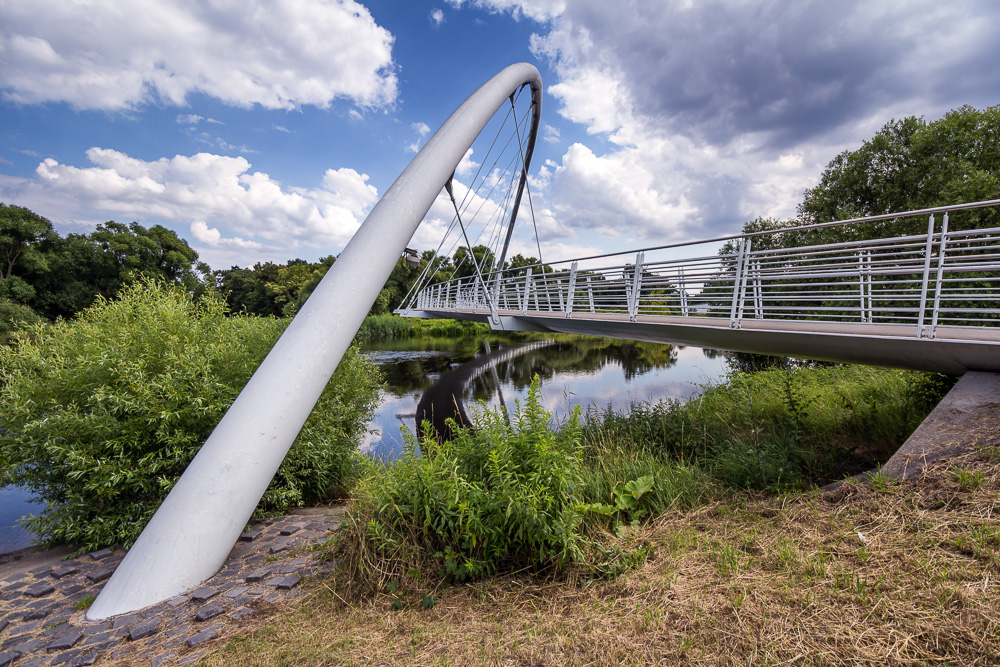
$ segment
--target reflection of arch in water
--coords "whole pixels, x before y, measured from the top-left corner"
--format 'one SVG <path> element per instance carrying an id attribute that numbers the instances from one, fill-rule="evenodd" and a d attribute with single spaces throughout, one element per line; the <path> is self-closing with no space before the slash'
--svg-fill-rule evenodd
<path id="1" fill-rule="evenodd" d="M 452 419 L 461 427 L 468 428 L 473 425 L 465 409 L 463 397 L 465 389 L 472 381 L 488 372 L 496 373 L 497 365 L 543 348 L 556 344 L 555 340 L 540 340 L 486 354 L 463 364 L 451 372 L 443 375 L 425 392 L 418 403 L 416 413 L 416 428 L 418 434 L 422 434 L 421 423 L 426 420 L 431 424 L 433 431 L 440 441 L 451 440 L 453 433 L 446 420 Z M 501 393 L 500 399 L 503 410 L 507 412 Z M 494 377 L 499 391 L 500 386 L 499 379 Z"/>

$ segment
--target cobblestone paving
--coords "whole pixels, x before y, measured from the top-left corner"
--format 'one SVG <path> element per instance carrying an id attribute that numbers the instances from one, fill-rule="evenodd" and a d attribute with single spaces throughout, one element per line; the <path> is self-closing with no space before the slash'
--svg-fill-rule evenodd
<path id="1" fill-rule="evenodd" d="M 177 597 L 132 613 L 97 622 L 88 621 L 83 610 L 88 596 L 96 596 L 125 554 L 123 550 L 104 550 L 11 575 L 0 580 L 0 667 L 21 667 L 105 665 L 127 662 L 140 665 L 189 665 L 200 659 L 212 642 L 246 616 L 255 613 L 254 605 L 294 598 L 302 594 L 298 587 L 301 578 L 323 571 L 304 548 L 325 538 L 328 532 L 339 524 L 336 508 L 322 508 L 326 511 L 288 515 L 255 525 L 241 536 L 222 569 L 198 588 Z"/>

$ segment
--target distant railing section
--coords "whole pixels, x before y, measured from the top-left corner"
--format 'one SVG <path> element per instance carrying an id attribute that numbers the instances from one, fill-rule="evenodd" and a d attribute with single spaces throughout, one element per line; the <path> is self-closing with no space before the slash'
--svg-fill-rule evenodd
<path id="1" fill-rule="evenodd" d="M 621 253 L 522 267 L 430 285 L 420 290 L 401 312 L 425 310 L 488 311 L 494 314 L 559 314 L 568 317 L 616 313 L 633 321 L 642 316 L 657 316 L 728 319 L 730 328 L 738 329 L 744 320 L 797 320 L 901 325 L 911 327 L 916 338 L 933 338 L 938 327 L 997 327 L 1000 323 L 1000 200 L 980 202 L 668 245 Z M 888 231 L 884 238 L 871 239 L 873 228 Z"/>

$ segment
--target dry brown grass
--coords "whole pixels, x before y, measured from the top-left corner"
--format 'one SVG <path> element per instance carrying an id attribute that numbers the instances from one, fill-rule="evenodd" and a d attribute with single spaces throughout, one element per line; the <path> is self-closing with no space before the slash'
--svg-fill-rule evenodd
<path id="1" fill-rule="evenodd" d="M 414 604 L 397 612 L 390 608 L 397 594 L 384 594 L 348 603 L 337 597 L 343 585 L 335 580 L 314 580 L 308 596 L 294 606 L 246 625 L 240 635 L 201 661 L 206 665 L 420 665 L 815 664 L 819 665 L 900 664 L 990 665 L 1000 663 L 1000 513 L 1000 457 L 995 449 L 932 465 L 920 481 L 877 485 L 877 489 L 848 485 L 837 493 L 776 497 L 739 494 L 690 512 L 667 515 L 625 536 L 625 542 L 653 544 L 655 555 L 614 581 L 543 582 L 515 575 L 439 591 L 433 609 L 421 609 L 422 590 L 408 590 L 403 597 Z"/>

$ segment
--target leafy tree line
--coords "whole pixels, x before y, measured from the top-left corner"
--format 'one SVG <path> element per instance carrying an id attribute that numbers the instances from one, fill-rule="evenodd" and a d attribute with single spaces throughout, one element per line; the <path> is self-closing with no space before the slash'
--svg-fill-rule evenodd
<path id="1" fill-rule="evenodd" d="M 172 231 L 158 225 L 147 228 L 136 222 L 127 225 L 112 221 L 101 224 L 90 234 L 68 234 L 64 238 L 55 232 L 50 221 L 24 207 L 0 203 L 0 309 L 28 320 L 69 318 L 93 303 L 99 297 L 114 298 L 126 287 L 140 278 L 159 279 L 175 284 L 196 295 L 204 291 L 210 270 L 207 264 L 198 261 L 198 253 Z"/>
<path id="2" fill-rule="evenodd" d="M 231 312 L 280 317 L 293 315 L 337 259 L 332 255 L 313 263 L 297 258 L 284 263 L 260 262 L 251 267 L 214 271 L 198 258 L 198 253 L 174 232 L 158 224 L 148 228 L 136 222 L 125 224 L 111 221 L 98 225 L 94 233 L 58 235 L 49 220 L 24 207 L 0 203 L 0 344 L 6 341 L 12 331 L 43 319 L 70 318 L 92 304 L 99 297 L 114 299 L 123 289 L 140 279 L 156 279 L 177 285 L 197 297 L 209 290 L 218 289 L 224 296 Z M 459 248 L 452 257 L 441 256 L 425 250 L 415 266 L 400 257 L 369 314 L 386 314 L 398 307 L 429 263 L 433 262 L 433 281 L 472 276 L 476 268 L 466 248 Z M 482 270 L 490 270 L 495 260 L 490 249 L 480 245 L 474 247 L 472 253 Z M 527 266 L 538 260 L 517 255 L 504 264 L 508 268 Z"/>
<path id="3" fill-rule="evenodd" d="M 295 259 L 282 264 L 257 262 L 253 267 L 243 268 L 237 266 L 214 273 L 216 283 L 225 296 L 231 311 L 258 315 L 291 316 L 299 309 L 337 259 L 329 255 L 316 262 Z M 477 262 L 481 271 L 487 273 L 493 270 L 496 259 L 490 249 L 482 245 L 473 246 L 474 263 L 470 258 L 468 249 L 460 246 L 451 257 L 440 255 L 431 250 L 423 251 L 417 264 L 412 265 L 400 257 L 368 314 L 375 315 L 387 314 L 399 307 L 416 282 L 431 263 L 431 282 L 440 282 L 455 278 L 466 278 L 474 275 Z M 504 262 L 504 269 L 515 269 L 538 263 L 536 258 L 516 255 Z"/>

